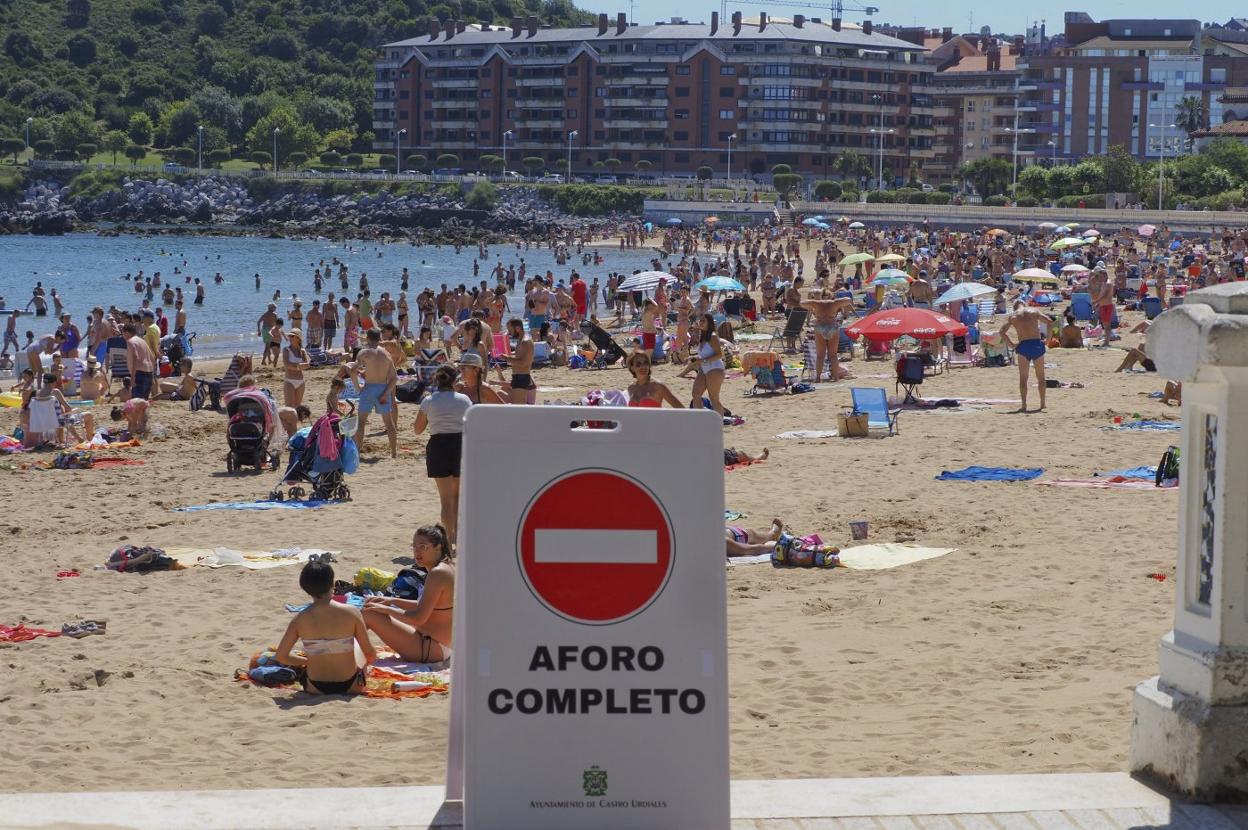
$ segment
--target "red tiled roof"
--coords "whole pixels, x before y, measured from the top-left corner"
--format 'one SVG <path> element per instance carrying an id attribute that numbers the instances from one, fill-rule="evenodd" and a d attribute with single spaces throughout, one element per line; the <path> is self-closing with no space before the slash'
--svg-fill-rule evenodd
<path id="1" fill-rule="evenodd" d="M 1192 134 L 1195 137 L 1218 137 L 1225 136 L 1248 137 L 1248 121 L 1230 121 L 1210 128 L 1205 130 L 1197 131 Z"/>

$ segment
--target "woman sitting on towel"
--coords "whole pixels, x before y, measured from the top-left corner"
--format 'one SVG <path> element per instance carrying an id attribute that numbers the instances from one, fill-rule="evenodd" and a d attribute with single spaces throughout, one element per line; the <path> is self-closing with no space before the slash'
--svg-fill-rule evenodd
<path id="1" fill-rule="evenodd" d="M 299 581 L 302 589 L 312 597 L 312 603 L 291 621 L 277 649 L 277 659 L 283 664 L 299 668 L 304 691 L 314 694 L 351 694 L 363 692 L 365 687 L 365 666 L 378 658 L 359 609 L 333 601 L 334 570 L 327 562 L 309 561 L 302 570 Z M 304 656 L 294 655 L 291 651 L 297 640 L 302 640 Z"/>
<path id="2" fill-rule="evenodd" d="M 652 408 L 660 408 L 664 401 L 674 408 L 685 408 L 666 385 L 653 380 L 651 375 L 652 359 L 649 351 L 636 351 L 628 358 L 627 367 L 636 381 L 627 388 L 629 407 Z"/>
<path id="3" fill-rule="evenodd" d="M 416 566 L 427 570 L 428 574 L 420 598 L 415 600 L 386 597 L 368 597 L 363 613 L 364 623 L 405 660 L 423 663 L 435 663 L 449 659 L 451 654 L 451 635 L 455 571 L 455 562 L 446 531 L 441 525 L 420 527 L 414 534 L 412 548 Z"/>

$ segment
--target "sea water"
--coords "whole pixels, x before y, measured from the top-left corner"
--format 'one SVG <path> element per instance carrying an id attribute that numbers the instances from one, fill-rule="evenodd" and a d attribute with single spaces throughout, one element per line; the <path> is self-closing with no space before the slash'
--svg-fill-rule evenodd
<path id="1" fill-rule="evenodd" d="M 151 307 L 160 307 L 163 286 L 181 287 L 196 358 L 228 356 L 239 350 L 258 350 L 257 321 L 279 289 L 278 312 L 286 315 L 296 293 L 306 314 L 315 298 L 324 302 L 327 292 L 356 299 L 361 274 L 367 274 L 371 299 L 375 304 L 385 290 L 397 301 L 404 266 L 409 270 L 408 299 L 413 326 L 417 321 L 416 296 L 424 287 L 465 285 L 470 288 L 484 280 L 494 288 L 493 268 L 500 260 L 505 267 L 525 262 L 529 276 L 550 272 L 567 285 L 574 267 L 587 283 L 597 277 L 603 287 L 609 274 L 649 269 L 653 249 L 621 251 L 609 246 L 597 248 L 604 260 L 601 265 L 582 265 L 580 256 L 571 251 L 565 265 L 557 265 L 554 252 L 545 248 L 516 249 L 515 244 L 490 246 L 476 278 L 472 270 L 478 249 L 403 243 L 198 236 L 101 236 L 83 233 L 56 237 L 15 235 L 0 237 L 0 294 L 9 309 L 25 309 L 36 283 L 41 281 L 48 299 L 49 317 L 21 316 L 17 328 L 20 343 L 29 329 L 39 338 L 56 329 L 51 292 L 54 288 L 83 334 L 90 311 L 94 306 L 139 309 L 146 294 L 134 291 L 134 276 L 160 272 L 162 287 L 154 290 Z M 336 265 L 324 270 L 336 257 L 349 266 L 349 290 L 342 292 Z M 522 282 L 508 300 L 513 313 L 523 312 Z M 194 305 L 196 277 L 207 287 L 204 306 Z M 313 273 L 320 266 L 324 283 L 320 294 L 314 291 Z M 218 272 L 226 279 L 222 285 L 213 283 Z M 253 275 L 262 277 L 258 290 Z M 172 305 L 164 313 L 173 317 Z"/>

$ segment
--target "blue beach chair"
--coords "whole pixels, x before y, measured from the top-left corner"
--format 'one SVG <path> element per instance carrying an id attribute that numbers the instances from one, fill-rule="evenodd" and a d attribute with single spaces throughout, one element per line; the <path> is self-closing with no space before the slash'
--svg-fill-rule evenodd
<path id="1" fill-rule="evenodd" d="M 1093 321 L 1096 317 L 1095 309 L 1093 307 L 1090 294 L 1086 292 L 1078 292 L 1071 295 L 1071 308 L 1077 321 Z"/>
<path id="2" fill-rule="evenodd" d="M 854 411 L 868 414 L 868 429 L 887 429 L 890 435 L 898 433 L 897 418 L 900 410 L 889 410 L 887 395 L 885 388 L 868 387 L 866 388 L 851 388 L 851 393 Z"/>
<path id="3" fill-rule="evenodd" d="M 1160 298 L 1154 296 L 1144 297 L 1141 302 L 1142 308 L 1145 313 L 1148 320 L 1152 320 L 1162 313 L 1163 307 Z"/>

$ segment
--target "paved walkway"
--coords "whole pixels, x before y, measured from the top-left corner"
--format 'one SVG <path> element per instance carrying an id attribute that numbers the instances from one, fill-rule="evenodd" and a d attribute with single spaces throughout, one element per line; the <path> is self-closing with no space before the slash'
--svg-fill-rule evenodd
<path id="1" fill-rule="evenodd" d="M 1179 804 L 1123 774 L 1086 774 L 734 781 L 732 830 L 1248 830 L 1248 809 Z M 142 830 L 282 830 L 298 828 L 397 828 L 425 830 L 461 827 L 460 805 L 443 803 L 441 787 L 396 787 L 392 788 L 81 793 L 0 794 L 0 828 L 38 829 L 103 827 Z"/>

